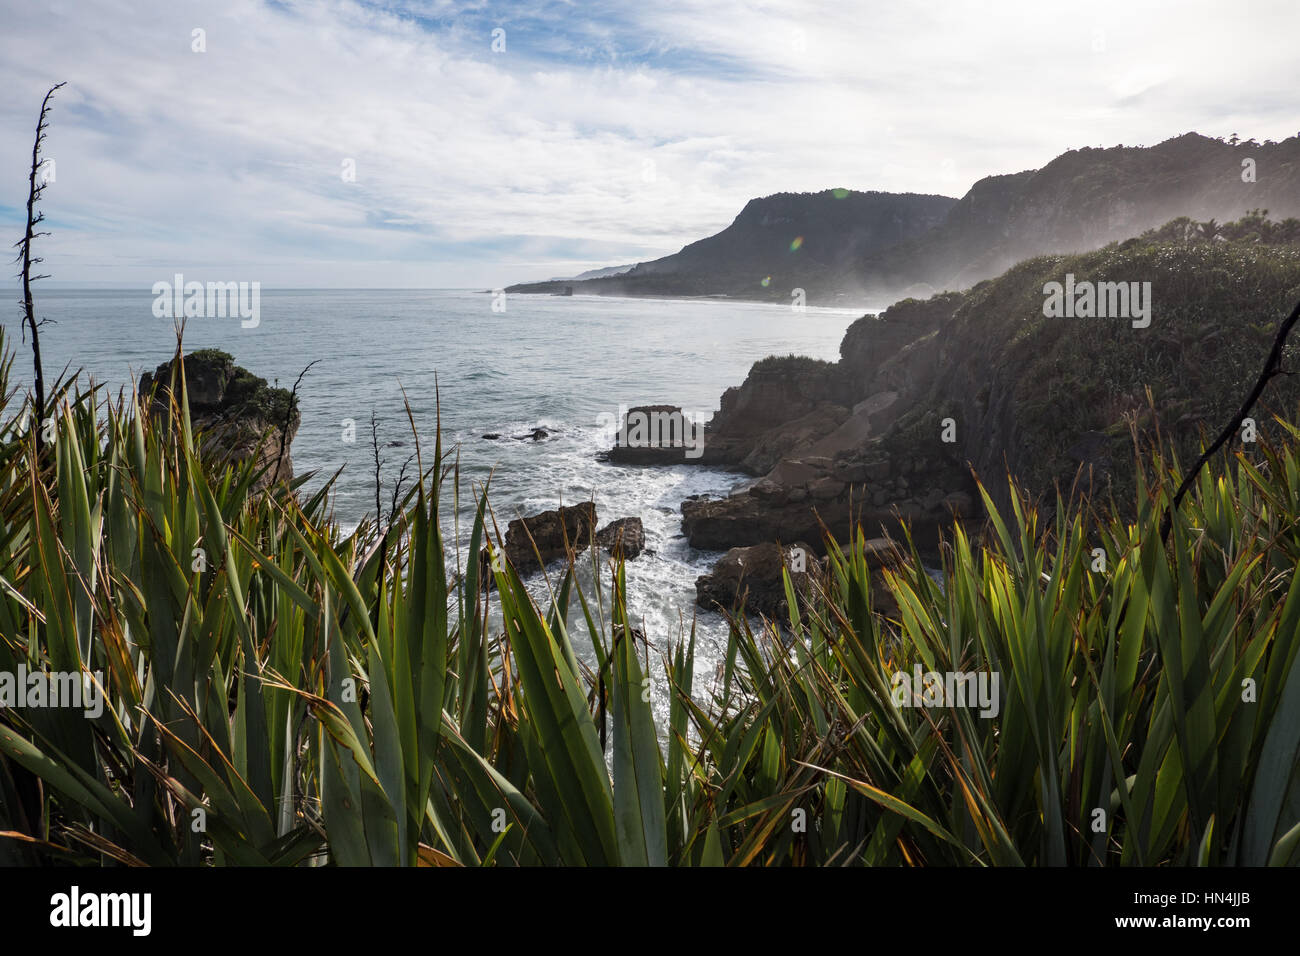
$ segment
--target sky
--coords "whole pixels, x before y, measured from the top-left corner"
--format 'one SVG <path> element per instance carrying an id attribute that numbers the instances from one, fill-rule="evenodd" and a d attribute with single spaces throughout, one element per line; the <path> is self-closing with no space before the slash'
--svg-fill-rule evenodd
<path id="1" fill-rule="evenodd" d="M 22 237 L 32 136 L 44 90 L 60 80 L 45 151 L 55 174 L 42 203 L 52 235 L 37 247 L 55 280 L 101 286 L 151 285 L 179 273 L 198 281 L 257 281 L 268 287 L 496 287 L 663 256 L 728 225 L 748 199 L 777 192 L 844 188 L 961 195 L 983 176 L 1038 168 L 1069 148 L 1153 144 L 1189 131 L 1277 140 L 1297 133 L 1296 0 L 907 2 L 684 0 L 507 3 L 397 0 L 0 0 L 0 230 Z"/>

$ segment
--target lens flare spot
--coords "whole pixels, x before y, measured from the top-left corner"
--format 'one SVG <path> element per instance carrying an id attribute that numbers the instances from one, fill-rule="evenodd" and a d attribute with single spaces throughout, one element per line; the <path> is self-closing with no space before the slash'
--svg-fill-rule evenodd
<path id="1" fill-rule="evenodd" d="M 843 199 L 847 197 L 849 193 L 849 190 L 845 188 L 835 188 L 833 191 L 833 196 L 837 199 Z"/>
<path id="2" fill-rule="evenodd" d="M 771 276 L 766 276 L 761 280 L 760 285 L 765 288 L 769 287 L 771 280 Z"/>
<path id="3" fill-rule="evenodd" d="M 799 250 L 803 243 L 803 236 L 798 236 L 790 243 L 790 251 L 794 252 Z"/>

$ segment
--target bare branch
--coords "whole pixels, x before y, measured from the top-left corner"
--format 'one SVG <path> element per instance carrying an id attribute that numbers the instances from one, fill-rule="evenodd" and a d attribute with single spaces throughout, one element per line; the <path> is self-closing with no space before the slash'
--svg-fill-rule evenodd
<path id="1" fill-rule="evenodd" d="M 24 329 L 31 332 L 34 370 L 35 409 L 38 425 L 33 431 L 38 456 L 43 449 L 44 443 L 39 423 L 44 421 L 46 408 L 45 384 L 42 365 L 38 330 L 39 325 L 35 319 L 31 283 L 49 277 L 45 275 L 32 276 L 32 267 L 43 260 L 32 255 L 33 240 L 49 234 L 37 231 L 36 226 L 44 220 L 44 215 L 35 208 L 48 182 L 36 182 L 42 162 L 40 155 L 41 146 L 45 139 L 51 98 L 66 83 L 59 83 L 52 87 L 44 96 L 37 126 L 29 175 L 29 192 L 25 235 L 21 242 L 24 324 Z"/>
<path id="2" fill-rule="evenodd" d="M 287 444 L 287 437 L 292 423 L 292 419 L 296 404 L 296 393 L 299 385 L 305 376 L 321 360 L 315 360 L 307 365 L 297 377 L 291 390 L 284 423 L 283 422 L 275 467 L 272 473 L 272 482 L 278 476 Z"/>
<path id="3" fill-rule="evenodd" d="M 387 521 L 387 525 L 391 527 L 397 515 L 398 503 L 401 496 L 401 491 L 408 478 L 407 469 L 415 459 L 415 454 L 411 454 L 403 463 L 399 471 L 398 477 L 392 492 Z"/>
<path id="4" fill-rule="evenodd" d="M 1218 450 L 1239 431 L 1270 379 L 1277 374 L 1290 374 L 1282 372 L 1281 365 L 1282 353 L 1287 339 L 1292 329 L 1300 318 L 1300 302 L 1298 302 L 1290 314 L 1281 324 L 1260 376 L 1235 416 L 1223 430 L 1212 445 L 1204 451 L 1182 481 L 1162 519 L 1160 530 L 1162 541 L 1167 541 L 1172 525 L 1172 516 L 1179 508 L 1183 498 L 1194 482 L 1201 469 Z"/>

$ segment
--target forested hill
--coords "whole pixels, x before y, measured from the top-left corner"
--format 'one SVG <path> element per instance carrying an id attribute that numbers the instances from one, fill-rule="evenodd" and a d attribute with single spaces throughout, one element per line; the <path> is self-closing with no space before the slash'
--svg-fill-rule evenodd
<path id="1" fill-rule="evenodd" d="M 571 286 L 575 293 L 618 295 L 725 295 L 746 298 L 789 299 L 793 287 L 828 289 L 835 279 L 869 257 L 924 234 L 941 224 L 957 199 L 934 195 L 897 194 L 836 189 L 811 194 L 781 193 L 750 201 L 726 229 L 658 260 L 641 263 L 623 274 L 586 280 L 562 280 L 511 286 L 507 292 L 558 293 Z"/>
<path id="2" fill-rule="evenodd" d="M 710 295 L 789 302 L 794 289 L 804 289 L 810 304 L 883 306 L 900 298 L 966 288 L 1034 255 L 1083 252 L 1139 234 L 1182 215 L 1200 221 L 1237 219 L 1254 209 L 1266 209 L 1275 220 L 1300 215 L 1300 136 L 1263 144 L 1189 133 L 1151 147 L 1082 148 L 1062 154 L 1040 169 L 984 178 L 958 200 L 940 196 L 831 190 L 810 194 L 783 193 L 750 201 L 730 226 L 675 253 L 615 276 L 514 285 L 510 292 L 681 296 Z"/>

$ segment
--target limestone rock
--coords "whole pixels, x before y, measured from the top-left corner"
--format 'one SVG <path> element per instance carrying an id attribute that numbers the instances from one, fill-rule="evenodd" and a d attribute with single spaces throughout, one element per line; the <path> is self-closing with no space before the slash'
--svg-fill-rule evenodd
<path id="1" fill-rule="evenodd" d="M 605 460 L 619 464 L 648 465 L 676 464 L 699 461 L 703 454 L 705 434 L 704 424 L 690 419 L 678 405 L 648 405 L 629 408 L 620 424 L 615 447 L 608 451 Z"/>

